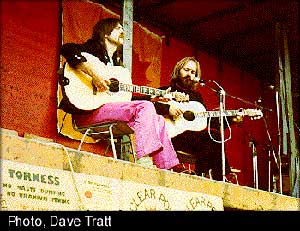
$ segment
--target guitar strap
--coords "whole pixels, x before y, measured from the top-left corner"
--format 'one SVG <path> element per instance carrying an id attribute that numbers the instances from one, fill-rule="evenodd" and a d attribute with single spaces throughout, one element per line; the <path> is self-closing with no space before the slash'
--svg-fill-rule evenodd
<path id="1" fill-rule="evenodd" d="M 57 71 L 59 84 L 63 87 L 64 86 L 68 85 L 69 83 L 69 79 L 64 76 L 64 73 L 65 63 L 64 66 Z"/>

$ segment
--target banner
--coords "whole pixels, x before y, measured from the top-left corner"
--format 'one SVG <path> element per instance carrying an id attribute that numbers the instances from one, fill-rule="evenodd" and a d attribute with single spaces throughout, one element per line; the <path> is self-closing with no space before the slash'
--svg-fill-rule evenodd
<path id="1" fill-rule="evenodd" d="M 71 210 L 76 211 L 80 210 L 97 211 L 179 211 L 224 211 L 222 198 L 197 192 L 191 192 L 158 186 L 154 186 L 101 176 L 81 173 L 73 173 L 69 171 L 48 168 L 36 166 L 5 160 L 1 160 L 2 167 L 1 172 L 2 179 L 1 186 L 1 210 L 36 210 L 40 211 L 47 210 Z"/>
<path id="2" fill-rule="evenodd" d="M 78 197 L 75 192 L 76 191 L 72 183 L 71 176 L 71 172 L 67 171 L 36 166 L 5 160 L 1 160 L 1 193 L 0 191 L 1 199 L 1 210 L 36 210 L 40 211 L 47 210 L 79 210 L 79 202 Z"/>

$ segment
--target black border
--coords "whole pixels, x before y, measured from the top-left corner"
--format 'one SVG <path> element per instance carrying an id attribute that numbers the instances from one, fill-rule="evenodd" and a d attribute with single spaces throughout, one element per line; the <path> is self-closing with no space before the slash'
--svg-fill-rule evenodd
<path id="1" fill-rule="evenodd" d="M 262 228 L 266 227 L 268 229 L 272 227 L 278 228 L 296 227 L 300 220 L 300 211 L 227 211 L 220 211 L 186 212 L 180 211 L 170 212 L 152 211 L 142 212 L 120 211 L 42 211 L 0 211 L 0 219 L 1 229 L 10 230 L 71 230 L 161 230 L 161 228 L 168 228 L 168 230 L 209 230 L 212 228 L 222 228 L 229 227 L 230 229 L 257 228 Z M 23 220 L 26 218 L 28 220 L 40 218 L 45 226 L 37 227 L 34 224 L 26 226 L 22 225 L 16 226 L 14 224 L 9 224 L 9 219 L 15 216 Z M 51 224 L 51 218 L 53 216 L 63 220 L 79 219 L 81 221 L 80 226 L 70 225 L 72 226 L 62 226 Z M 88 225 L 86 216 L 91 216 L 96 219 L 100 218 L 111 217 L 110 227 L 107 222 L 106 226 Z"/>

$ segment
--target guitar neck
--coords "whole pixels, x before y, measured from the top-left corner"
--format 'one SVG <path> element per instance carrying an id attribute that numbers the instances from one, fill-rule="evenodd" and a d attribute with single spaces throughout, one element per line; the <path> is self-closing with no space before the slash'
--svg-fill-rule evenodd
<path id="1" fill-rule="evenodd" d="M 167 94 L 166 91 L 167 90 L 163 90 L 150 87 L 145 86 L 141 86 L 129 84 L 120 83 L 120 85 L 119 86 L 121 91 L 123 91 L 135 93 L 139 93 L 147 95 L 158 96 L 165 96 Z M 171 94 L 169 95 L 174 96 L 172 92 L 169 93 Z"/>
<path id="2" fill-rule="evenodd" d="M 205 111 L 203 112 L 196 112 L 195 115 L 203 117 L 220 117 L 221 114 L 220 111 Z M 225 110 L 224 112 L 223 110 L 223 115 L 228 116 L 235 116 L 241 111 L 239 110 Z"/>

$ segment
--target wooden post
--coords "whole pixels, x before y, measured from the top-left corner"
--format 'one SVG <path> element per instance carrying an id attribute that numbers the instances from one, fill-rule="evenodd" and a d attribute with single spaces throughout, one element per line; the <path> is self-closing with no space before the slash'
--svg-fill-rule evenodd
<path id="1" fill-rule="evenodd" d="M 124 39 L 123 50 L 123 58 L 125 67 L 132 73 L 132 49 L 133 29 L 133 0 L 123 0 L 123 26 L 125 35 Z"/>
<path id="2" fill-rule="evenodd" d="M 295 197 L 300 197 L 300 188 L 299 184 L 300 179 L 300 175 L 299 150 L 298 152 L 295 136 L 294 126 L 293 111 L 292 93 L 291 86 L 292 83 L 290 67 L 289 51 L 288 46 L 287 33 L 287 29 L 278 24 L 276 26 L 276 37 L 278 48 L 279 72 L 279 82 L 280 100 L 282 123 L 282 138 L 278 141 L 283 143 L 283 154 L 290 156 L 290 167 L 289 171 L 290 183 L 290 194 Z M 283 48 L 283 52 L 279 51 Z"/>

